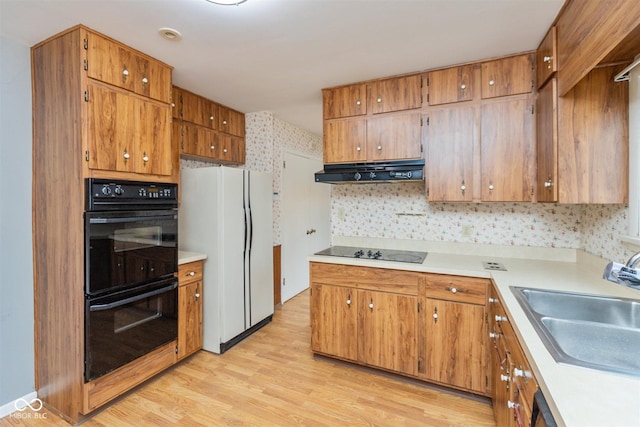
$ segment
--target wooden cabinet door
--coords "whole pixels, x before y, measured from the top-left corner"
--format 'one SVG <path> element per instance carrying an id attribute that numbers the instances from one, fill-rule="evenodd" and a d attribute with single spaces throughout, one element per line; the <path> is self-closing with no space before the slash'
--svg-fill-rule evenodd
<path id="1" fill-rule="evenodd" d="M 621 67 L 596 68 L 585 76 L 574 88 L 558 99 L 558 202 L 563 203 L 628 203 L 628 150 L 629 146 L 628 139 L 629 120 L 628 107 L 628 82 L 615 83 L 613 78 Z"/>
<path id="2" fill-rule="evenodd" d="M 140 95 L 155 99 L 168 104 L 171 98 L 171 67 L 136 52 L 119 43 L 112 41 L 93 33 L 87 32 L 87 64 L 86 68 L 88 77 L 134 92 Z"/>
<path id="3" fill-rule="evenodd" d="M 473 87 L 474 67 L 470 65 L 463 66 L 434 71 L 428 74 L 428 84 L 422 89 L 429 92 L 427 97 L 429 105 L 437 105 L 465 101 L 473 100 Z"/>
<path id="4" fill-rule="evenodd" d="M 537 202 L 556 202 L 558 198 L 558 148 L 557 83 L 555 76 L 545 85 L 539 90 L 536 102 L 536 134 L 537 142 L 536 146 L 537 152 Z"/>
<path id="5" fill-rule="evenodd" d="M 220 106 L 218 108 L 218 129 L 222 132 L 241 137 L 245 137 L 245 116 L 244 114 L 226 107 Z"/>
<path id="6" fill-rule="evenodd" d="M 366 137 L 367 121 L 364 119 L 352 119 L 348 120 L 324 121 L 324 145 L 323 156 L 325 164 L 336 163 L 365 162 L 366 158 Z"/>
<path id="7" fill-rule="evenodd" d="M 130 100 L 133 104 L 135 121 L 134 128 L 134 142 L 136 146 L 134 159 L 134 172 L 159 175 L 171 175 L 173 167 L 171 144 L 171 113 L 169 105 L 147 100 L 134 96 L 130 96 Z"/>
<path id="8" fill-rule="evenodd" d="M 421 116 L 418 112 L 413 114 L 393 115 L 389 115 L 372 118 L 367 120 L 367 128 L 366 132 L 367 138 L 367 152 L 366 157 L 367 161 L 377 161 L 411 159 L 418 159 L 422 157 L 421 127 Z"/>
<path id="9" fill-rule="evenodd" d="M 532 104 L 528 97 L 521 98 L 505 100 L 483 104 L 481 114 L 481 196 L 483 201 L 531 201 L 533 197 L 535 177 L 534 120 Z"/>
<path id="10" fill-rule="evenodd" d="M 426 298 L 424 311 L 426 334 L 426 377 L 431 380 L 485 394 L 487 381 L 486 372 L 485 351 L 486 331 L 484 306 L 446 301 Z"/>
<path id="11" fill-rule="evenodd" d="M 483 99 L 526 93 L 530 93 L 534 87 L 534 70 L 533 55 L 527 54 L 482 63 L 481 68 L 481 91 Z"/>
<path id="12" fill-rule="evenodd" d="M 356 290 L 350 288 L 327 285 L 312 284 L 310 305 L 311 315 L 311 346 L 313 351 L 335 356 L 347 360 L 357 360 L 358 354 L 358 335 L 357 331 L 358 325 L 358 305 Z"/>
<path id="13" fill-rule="evenodd" d="M 325 120 L 330 119 L 363 115 L 367 113 L 366 103 L 367 87 L 364 83 L 332 89 L 327 89 L 323 90 L 323 117 Z"/>
<path id="14" fill-rule="evenodd" d="M 377 81 L 372 84 L 371 101 L 371 113 L 376 114 L 411 109 L 420 108 L 422 103 L 421 98 L 421 93 L 422 75 L 413 75 L 410 76 L 394 78 Z"/>
<path id="15" fill-rule="evenodd" d="M 557 70 L 557 54 L 556 27 L 554 26 L 550 28 L 545 37 L 539 46 L 536 53 L 536 72 L 538 88 L 542 87 Z"/>
<path id="16" fill-rule="evenodd" d="M 135 172 L 133 157 L 136 147 L 133 136 L 133 118 L 134 112 L 127 93 L 110 89 L 106 87 L 90 84 L 87 89 L 88 97 L 87 119 L 88 123 L 88 131 L 89 169 L 95 169 L 128 172 Z"/>
<path id="17" fill-rule="evenodd" d="M 359 319 L 358 356 L 359 361 L 365 364 L 408 374 L 413 376 L 417 375 L 418 356 L 417 337 L 417 297 L 389 293 L 358 290 Z"/>
<path id="18" fill-rule="evenodd" d="M 473 195 L 474 152 L 478 146 L 479 132 L 479 111 L 477 107 L 453 106 L 449 108 L 434 109 L 424 116 L 423 123 L 424 140 L 427 152 L 427 177 L 426 182 L 428 200 L 436 202 L 447 201 L 472 201 Z"/>
<path id="19" fill-rule="evenodd" d="M 223 134 L 218 134 L 218 138 L 220 145 L 220 150 L 218 153 L 218 158 L 222 161 L 229 163 L 245 164 L 245 139 L 235 136 Z"/>
<path id="20" fill-rule="evenodd" d="M 202 320 L 203 316 L 202 291 L 202 282 L 198 281 L 178 287 L 178 359 L 181 359 L 189 355 L 202 348 Z"/>

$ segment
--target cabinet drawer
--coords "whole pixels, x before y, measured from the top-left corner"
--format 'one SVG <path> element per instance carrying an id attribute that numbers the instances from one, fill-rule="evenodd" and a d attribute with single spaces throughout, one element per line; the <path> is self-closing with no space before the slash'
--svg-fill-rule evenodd
<path id="1" fill-rule="evenodd" d="M 485 305 L 486 299 L 487 287 L 490 282 L 486 279 L 482 279 L 458 276 L 434 275 L 427 275 L 424 281 L 423 290 L 428 298 L 440 299 L 459 302 Z"/>
<path id="2" fill-rule="evenodd" d="M 179 265 L 178 269 L 178 273 L 179 285 L 184 285 L 196 281 L 202 280 L 203 276 L 203 261 L 197 261 L 193 262 Z"/>
<path id="3" fill-rule="evenodd" d="M 418 285 L 422 273 L 408 271 L 337 264 L 321 263 L 316 263 L 312 262 L 310 265 L 310 280 L 312 283 L 332 285 L 350 287 L 358 289 L 364 289 L 408 295 L 418 295 Z"/>

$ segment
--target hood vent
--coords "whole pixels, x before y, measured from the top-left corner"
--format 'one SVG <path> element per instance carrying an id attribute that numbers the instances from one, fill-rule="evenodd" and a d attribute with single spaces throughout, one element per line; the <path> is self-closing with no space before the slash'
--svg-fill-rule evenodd
<path id="1" fill-rule="evenodd" d="M 325 183 L 336 184 L 359 183 L 389 183 L 424 181 L 424 168 L 425 162 L 423 158 L 416 160 L 407 160 L 387 162 L 373 163 L 333 164 L 323 166 L 324 169 L 315 173 L 315 181 Z"/>

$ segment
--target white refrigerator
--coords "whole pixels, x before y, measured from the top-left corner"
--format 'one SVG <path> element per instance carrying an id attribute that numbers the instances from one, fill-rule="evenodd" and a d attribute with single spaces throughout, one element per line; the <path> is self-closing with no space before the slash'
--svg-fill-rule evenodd
<path id="1" fill-rule="evenodd" d="M 220 354 L 270 321 L 274 310 L 273 280 L 272 179 L 270 174 L 221 166 L 181 170 L 178 242 L 181 250 L 205 253 L 203 293 L 203 349 Z"/>

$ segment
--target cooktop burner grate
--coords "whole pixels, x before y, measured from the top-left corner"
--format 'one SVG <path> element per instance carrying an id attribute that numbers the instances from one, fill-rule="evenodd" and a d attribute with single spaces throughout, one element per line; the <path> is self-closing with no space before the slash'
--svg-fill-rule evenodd
<path id="1" fill-rule="evenodd" d="M 315 253 L 315 255 L 335 256 L 339 257 L 356 258 L 387 261 L 411 263 L 422 263 L 427 256 L 427 252 L 386 249 L 368 248 L 344 246 L 333 246 Z"/>

